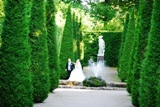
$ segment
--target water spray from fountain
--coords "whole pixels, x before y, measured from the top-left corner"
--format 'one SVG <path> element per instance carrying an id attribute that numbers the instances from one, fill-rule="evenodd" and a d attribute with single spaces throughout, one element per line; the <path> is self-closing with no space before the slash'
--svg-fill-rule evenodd
<path id="1" fill-rule="evenodd" d="M 103 39 L 101 38 L 104 36 L 100 36 L 98 37 L 99 41 L 99 48 L 97 56 L 97 62 L 94 62 L 92 58 L 89 59 L 89 66 L 91 71 L 93 71 L 94 75 L 95 76 L 97 77 L 102 75 L 99 74 L 103 71 L 105 70 L 103 69 L 106 69 L 104 58 L 105 47 L 105 43 Z"/>

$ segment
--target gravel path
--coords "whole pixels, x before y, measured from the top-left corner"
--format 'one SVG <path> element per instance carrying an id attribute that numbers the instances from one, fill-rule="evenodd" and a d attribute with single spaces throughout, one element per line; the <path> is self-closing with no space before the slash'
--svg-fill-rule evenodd
<path id="1" fill-rule="evenodd" d="M 56 88 L 53 93 L 50 93 L 47 99 L 42 103 L 40 103 L 34 104 L 34 107 L 133 107 L 131 103 L 131 98 L 127 92 L 126 90 L 100 90 L 82 89 L 74 89 L 60 88 Z M 118 79 L 116 68 L 112 68 L 106 67 L 100 70 L 99 75 L 100 76 L 108 82 L 120 82 L 119 77 Z M 86 77 L 94 76 L 94 73 L 92 72 L 92 68 L 88 67 L 85 67 L 83 70 Z"/>

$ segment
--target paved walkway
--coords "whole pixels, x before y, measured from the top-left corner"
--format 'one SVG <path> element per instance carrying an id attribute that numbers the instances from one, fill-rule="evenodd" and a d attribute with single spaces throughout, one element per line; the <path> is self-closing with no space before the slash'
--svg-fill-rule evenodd
<path id="1" fill-rule="evenodd" d="M 125 89 L 124 88 L 121 90 L 99 90 L 85 89 L 67 88 L 56 88 L 53 93 L 50 93 L 47 99 L 42 103 L 40 103 L 34 104 L 34 107 L 133 107 L 131 103 L 131 99 L 129 95 Z M 97 74 L 100 76 L 108 82 L 116 82 L 121 83 L 117 75 L 117 73 L 116 68 L 105 67 Z M 88 67 L 85 67 L 83 70 L 86 77 L 94 76 L 95 75 L 92 71 L 92 68 Z"/>

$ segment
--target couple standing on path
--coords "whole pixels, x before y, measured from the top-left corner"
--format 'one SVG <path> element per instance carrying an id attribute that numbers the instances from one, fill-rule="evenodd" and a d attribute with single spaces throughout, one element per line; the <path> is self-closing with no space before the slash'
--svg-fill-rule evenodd
<path id="1" fill-rule="evenodd" d="M 85 77 L 83 73 L 81 64 L 78 58 L 76 62 L 74 66 L 74 63 L 72 63 L 70 58 L 69 57 L 68 62 L 66 65 L 66 69 L 68 74 L 68 79 L 69 81 L 73 81 L 82 82 L 85 78 Z"/>

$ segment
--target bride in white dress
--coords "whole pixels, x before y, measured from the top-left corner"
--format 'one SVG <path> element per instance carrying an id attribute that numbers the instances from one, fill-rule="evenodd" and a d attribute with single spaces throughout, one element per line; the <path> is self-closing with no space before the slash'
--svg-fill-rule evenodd
<path id="1" fill-rule="evenodd" d="M 85 78 L 84 74 L 83 73 L 81 64 L 79 60 L 79 58 L 76 62 L 75 66 L 75 70 L 74 68 L 73 71 L 72 71 L 69 79 L 67 80 L 72 81 L 82 82 Z"/>

